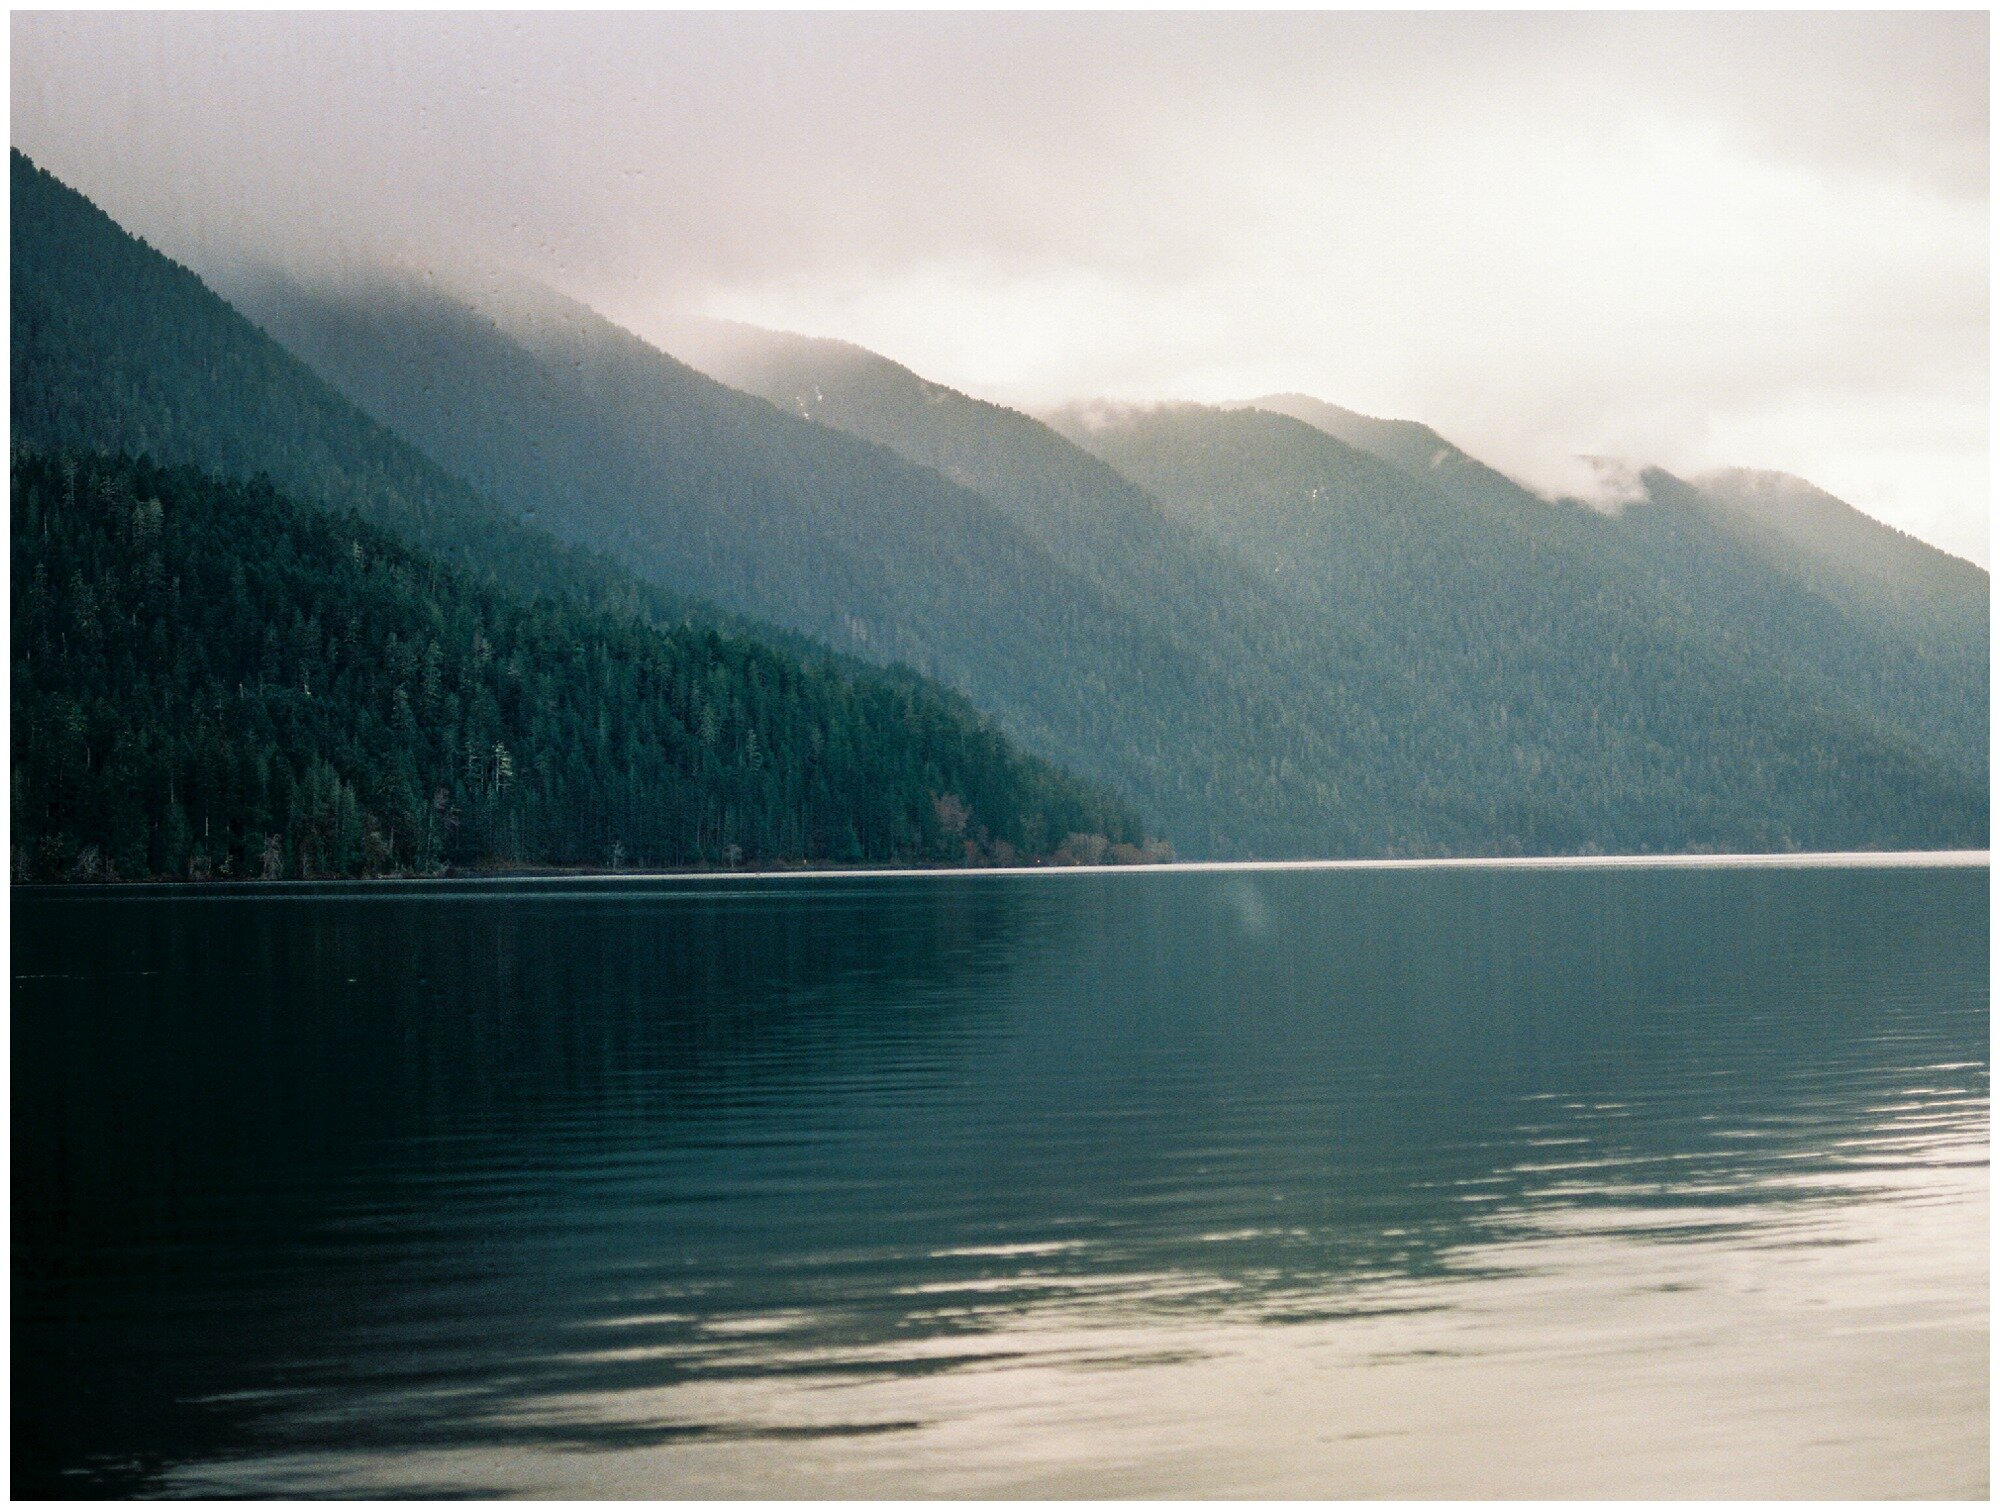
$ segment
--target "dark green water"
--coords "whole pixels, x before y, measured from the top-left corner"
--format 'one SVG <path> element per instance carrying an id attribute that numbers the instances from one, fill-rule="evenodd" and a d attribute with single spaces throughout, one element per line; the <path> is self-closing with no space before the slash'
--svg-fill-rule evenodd
<path id="1" fill-rule="evenodd" d="M 1418 869 L 492 884 L 180 891 L 14 892 L 13 1459 L 16 1494 L 1118 1495 L 1984 1495 L 1987 1482 L 1988 874 L 1984 868 Z"/>

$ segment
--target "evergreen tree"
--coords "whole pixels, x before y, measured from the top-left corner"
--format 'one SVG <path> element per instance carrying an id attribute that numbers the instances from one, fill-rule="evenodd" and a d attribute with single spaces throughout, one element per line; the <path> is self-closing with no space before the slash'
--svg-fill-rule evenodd
<path id="1" fill-rule="evenodd" d="M 698 866 L 818 861 L 964 863 L 1157 857 L 1128 807 L 1023 754 L 968 703 L 908 672 L 869 670 L 825 652 L 808 659 L 710 626 L 662 627 L 554 598 L 523 600 L 413 550 L 352 514 L 301 508 L 265 482 L 243 484 L 127 459 L 17 450 L 12 474 L 14 875 L 19 879 L 300 878 L 429 873 L 451 864 Z"/>

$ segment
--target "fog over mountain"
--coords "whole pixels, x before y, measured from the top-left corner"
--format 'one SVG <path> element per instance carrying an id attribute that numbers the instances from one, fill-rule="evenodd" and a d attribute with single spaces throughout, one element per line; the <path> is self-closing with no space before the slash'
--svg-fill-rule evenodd
<path id="1" fill-rule="evenodd" d="M 419 272 L 445 258 L 531 275 L 656 341 L 688 310 L 853 340 L 974 395 L 1035 409 L 1078 398 L 1225 400 L 1290 391 L 1431 424 L 1468 452 L 1547 493 L 1589 493 L 1592 455 L 1688 477 L 1729 466 L 1793 473 L 1924 541 L 1983 562 L 1987 554 L 1988 18 L 1974 13 L 1914 15 L 116 15 L 20 15 L 13 23 L 13 141 L 140 235 L 201 270 L 389 259 Z"/>
<path id="2" fill-rule="evenodd" d="M 1988 575 L 1785 475 L 1736 471 L 1696 484 L 1654 466 L 1635 473 L 1646 497 L 1616 511 L 1538 497 L 1418 422 L 1373 420 L 1301 394 L 1236 406 L 1088 404 L 1036 417 L 969 396 L 854 344 L 686 321 L 688 365 L 555 291 L 418 276 L 238 279 L 225 299 L 16 152 L 12 158 L 10 414 L 18 468 L 42 468 L 15 518 L 16 731 L 37 775 L 15 786 L 16 876 L 365 872 L 505 857 L 730 856 L 1143 857 L 1163 830 L 1184 855 L 1268 857 L 1961 847 L 1987 839 Z M 909 707 L 823 720 L 859 678 Z M 616 676 L 682 627 L 697 637 L 621 691 Z M 655 727 L 618 755 L 612 711 L 639 698 Z M 592 694 L 548 726 L 557 687 L 576 688 L 583 664 Z M 342 538 L 347 507 L 403 539 Z M 120 457 L 201 467 L 170 486 Z M 740 643 L 770 652 L 741 675 L 717 661 Z M 174 716 L 131 721 L 140 691 Z M 190 636 L 184 591 L 211 617 Z M 270 577 L 303 550 L 309 575 Z"/>

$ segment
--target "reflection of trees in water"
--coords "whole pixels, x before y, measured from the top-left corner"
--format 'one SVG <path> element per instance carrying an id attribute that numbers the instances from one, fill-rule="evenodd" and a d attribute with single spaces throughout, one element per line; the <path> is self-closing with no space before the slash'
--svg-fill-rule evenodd
<path id="1" fill-rule="evenodd" d="M 702 1136 L 709 1124 L 825 1097 L 825 1087 L 980 1017 L 982 984 L 1034 953 L 1028 894 L 1006 886 L 851 882 L 681 886 L 293 891 L 263 897 L 25 894 L 15 903 L 15 1064 L 14 1187 L 16 1369 L 41 1385 L 16 1397 L 16 1487 L 62 1492 L 50 1475 L 89 1454 L 103 1467 L 68 1491 L 144 1486 L 158 1465 L 232 1444 L 265 1403 L 195 1399 L 264 1388 L 377 1311 L 467 1288 L 494 1260 L 452 1250 L 453 1211 L 482 1208 L 506 1243 L 509 1205 L 531 1231 L 560 1197 L 562 1165 Z M 391 1241 L 374 1242 L 365 1219 L 374 1214 Z M 408 1240 L 429 1219 L 438 1241 Z"/>
<path id="2" fill-rule="evenodd" d="M 1273 1319 L 1338 1312 L 1356 1281 L 1459 1269 L 1552 1203 L 1679 1209 L 1769 1203 L 1794 1179 L 1880 1150 L 1835 1150 L 1912 1088 L 1982 1098 L 1986 1063 L 1984 872 L 1462 872 L 1197 874 L 842 884 L 828 893 L 543 903 L 324 904 L 154 917 L 130 949 L 199 992 L 171 994 L 135 1038 L 41 1045 L 85 1077 L 68 1094 L 179 1144 L 70 1150 L 71 1171 L 122 1162 L 124 1189 L 226 1167 L 242 1191 L 291 1190 L 233 1274 L 272 1264 L 245 1332 L 152 1384 L 152 1402 L 228 1384 L 297 1386 L 315 1418 L 252 1402 L 224 1409 L 199 1439 L 179 1417 L 152 1434 L 163 1456 L 236 1446 L 648 1446 L 755 1424 L 633 1420 L 619 1408 L 663 1386 L 743 1377 L 924 1372 L 989 1361 L 1023 1311 L 1226 1309 Z M 736 1332 L 732 1323 L 777 1318 L 780 1333 Z M 171 1229 L 172 1200 L 140 1200 Z"/>
<path id="3" fill-rule="evenodd" d="M 1022 893 L 1004 888 L 874 887 L 855 882 L 829 892 L 708 887 L 659 894 L 577 891 L 287 896 L 269 900 L 29 897 L 16 901 L 17 1049 L 37 1056 L 16 1164 L 61 1150 L 92 1179 L 65 1182 L 62 1163 L 29 1184 L 28 1201 L 128 1234 L 175 1179 L 217 1186 L 269 1179 L 275 1199 L 301 1185 L 302 1166 L 369 1161 L 368 1150 L 399 1140 L 396 1158 L 377 1158 L 386 1179 L 433 1136 L 447 1162 L 452 1141 L 503 1135 L 512 1143 L 562 1139 L 561 1121 L 578 1107 L 614 1132 L 625 1119 L 680 1118 L 711 1102 L 855 1072 L 855 1056 L 891 1052 L 979 998 L 956 987 L 1010 966 L 1019 952 Z"/>

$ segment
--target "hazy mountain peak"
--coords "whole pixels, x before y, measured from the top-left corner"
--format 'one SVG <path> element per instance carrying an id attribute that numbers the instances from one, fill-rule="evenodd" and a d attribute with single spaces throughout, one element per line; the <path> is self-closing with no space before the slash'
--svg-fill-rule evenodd
<path id="1" fill-rule="evenodd" d="M 891 441 L 853 422 L 843 402 L 856 388 L 877 392 L 893 391 L 935 410 L 958 406 L 1031 424 L 1026 416 L 924 377 L 894 359 L 844 339 L 781 331 L 714 317 L 682 315 L 673 317 L 661 332 L 665 349 L 715 381 L 757 396 L 799 416 L 897 448 Z M 949 467 L 922 457 L 916 459 L 963 484 L 968 480 Z"/>
<path id="2" fill-rule="evenodd" d="M 1785 519 L 1825 524 L 1849 516 L 1864 517 L 1848 503 L 1803 477 L 1781 471 L 1730 466 L 1697 474 L 1689 481 L 1716 502 L 1774 522 Z M 1874 526 L 1889 535 L 1909 539 L 1889 525 L 1870 520 Z"/>
<path id="3" fill-rule="evenodd" d="M 730 318 L 682 314 L 671 315 L 661 327 L 662 344 L 693 366 L 702 367 L 709 361 L 747 360 L 764 354 L 776 343 L 799 348 L 808 348 L 823 355 L 838 355 L 901 367 L 892 360 L 844 339 L 763 327 Z"/>
<path id="4" fill-rule="evenodd" d="M 1387 450 L 1396 453 L 1385 458 L 1403 465 L 1434 469 L 1451 457 L 1467 455 L 1431 427 L 1419 421 L 1370 416 L 1306 394 L 1289 392 L 1223 406 L 1231 408 L 1256 408 L 1291 416 L 1364 450 L 1381 455 Z"/>
<path id="5" fill-rule="evenodd" d="M 1426 480 L 1463 504 L 1512 516 L 1536 515 L 1561 497 L 1530 486 L 1476 458 L 1422 421 L 1372 417 L 1299 392 L 1270 395 L 1238 405 L 1288 415 L 1334 438 Z M 1579 492 L 1595 488 L 1588 473 L 1579 478 Z"/>
<path id="6" fill-rule="evenodd" d="M 1820 575 L 1853 584 L 1866 579 L 1899 598 L 1913 599 L 1951 584 L 1952 591 L 1984 595 L 1988 575 L 1979 568 L 1871 517 L 1810 481 L 1785 472 L 1747 468 L 1725 468 L 1699 474 L 1691 484 L 1722 522 L 1759 549 L 1782 550 Z"/>

